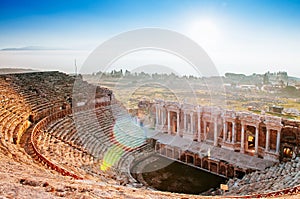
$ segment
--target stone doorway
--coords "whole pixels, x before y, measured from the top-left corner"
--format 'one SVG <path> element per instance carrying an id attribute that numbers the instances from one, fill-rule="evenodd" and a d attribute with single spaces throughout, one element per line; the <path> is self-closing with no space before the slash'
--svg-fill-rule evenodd
<path id="1" fill-rule="evenodd" d="M 252 135 L 248 135 L 247 140 L 248 144 L 247 142 L 248 148 L 248 150 L 254 150 L 255 148 L 255 136 Z"/>
<path id="2" fill-rule="evenodd" d="M 177 116 L 172 116 L 172 126 L 171 131 L 173 135 L 176 135 L 177 129 L 178 128 L 177 125 Z"/>
<path id="3" fill-rule="evenodd" d="M 248 153 L 253 154 L 255 151 L 255 141 L 256 137 L 255 136 L 255 132 L 256 128 L 252 126 L 247 126 L 246 135 L 246 150 Z"/>
<path id="4" fill-rule="evenodd" d="M 292 159 L 294 154 L 293 149 L 293 147 L 290 147 L 286 146 L 284 147 L 283 148 L 283 157 L 288 159 Z"/>

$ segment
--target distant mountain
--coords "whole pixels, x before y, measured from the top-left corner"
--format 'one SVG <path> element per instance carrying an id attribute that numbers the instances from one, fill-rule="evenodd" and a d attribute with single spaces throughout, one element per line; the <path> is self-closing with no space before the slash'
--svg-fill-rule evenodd
<path id="1" fill-rule="evenodd" d="M 38 72 L 38 70 L 29 69 L 17 68 L 0 68 L 0 74 L 9 74 L 13 73 L 13 74 L 17 73 L 21 73 L 34 72 Z"/>
<path id="2" fill-rule="evenodd" d="M 145 72 L 143 73 L 154 74 L 154 73 L 161 74 L 169 74 L 173 73 L 176 74 L 176 71 L 173 70 L 167 67 L 162 65 L 150 64 L 149 65 L 145 65 L 141 67 L 139 67 L 131 71 L 131 73 L 136 73 L 134 72 L 138 73 Z"/>
<path id="3" fill-rule="evenodd" d="M 67 49 L 59 48 L 51 47 L 35 46 L 25 46 L 27 47 L 13 48 L 5 48 L 0 50 L 5 51 L 26 51 L 41 50 L 65 50 Z"/>
<path id="4" fill-rule="evenodd" d="M 268 84 L 285 84 L 291 82 L 300 82 L 300 78 L 298 77 L 288 76 L 287 72 L 281 71 L 277 72 L 267 72 L 263 74 L 259 74 L 253 73 L 252 75 L 248 75 L 231 73 L 225 73 L 225 79 L 226 83 L 231 83 L 233 82 L 241 84 L 261 84 L 259 83 Z"/>
<path id="5" fill-rule="evenodd" d="M 288 76 L 289 80 L 299 81 L 300 83 L 300 78 L 298 77 L 289 76 L 289 78 Z"/>

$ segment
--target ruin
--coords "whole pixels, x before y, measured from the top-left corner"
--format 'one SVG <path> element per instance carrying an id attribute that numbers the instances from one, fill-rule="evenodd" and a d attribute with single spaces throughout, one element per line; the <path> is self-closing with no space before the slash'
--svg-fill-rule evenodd
<path id="1" fill-rule="evenodd" d="M 147 107 L 150 107 L 151 124 L 154 128 L 153 132 L 149 132 L 148 136 L 152 141 L 155 146 L 155 151 L 168 158 L 212 172 L 236 180 L 230 180 L 228 185 L 231 190 L 230 194 L 243 194 L 260 191 L 268 193 L 271 184 L 276 184 L 277 189 L 282 189 L 292 187 L 294 191 L 299 190 L 298 186 L 299 182 L 299 141 L 300 134 L 299 127 L 300 121 L 284 119 L 275 116 L 261 115 L 245 112 L 238 112 L 230 110 L 224 110 L 218 107 L 203 107 L 199 105 L 182 104 L 160 100 L 156 100 Z M 288 182 L 283 183 L 282 179 L 282 175 L 287 174 L 282 169 L 286 163 L 294 167 L 289 166 L 291 172 L 288 178 Z M 268 171 L 267 177 L 268 181 L 260 183 L 259 181 L 251 182 L 249 179 L 255 180 L 255 174 L 262 180 Z M 261 189 L 253 189 L 255 182 Z M 272 196 L 272 194 L 267 194 L 264 196 Z M 272 174 L 273 170 L 277 172 Z M 238 183 L 238 189 L 235 187 Z M 289 192 L 287 190 L 281 193 Z"/>
<path id="2" fill-rule="evenodd" d="M 147 144 L 142 139 L 130 138 L 126 137 L 127 141 L 136 144 L 134 149 L 124 147 L 122 141 L 123 137 L 118 134 L 118 140 L 112 138 L 117 135 L 114 131 L 115 122 L 124 119 L 127 115 L 126 109 L 116 100 L 113 97 L 112 91 L 105 88 L 93 86 L 84 81 L 79 77 L 70 76 L 60 72 L 53 71 L 49 72 L 39 72 L 19 74 L 8 74 L 0 75 L 1 89 L 1 104 L 0 135 L 2 143 L 6 146 L 16 145 L 24 148 L 26 152 L 43 165 L 64 175 L 72 177 L 76 179 L 93 178 L 99 178 L 104 175 L 110 178 L 120 178 L 119 183 L 137 182 L 130 175 L 128 171 L 129 166 L 134 157 L 138 155 L 140 150 L 147 148 Z M 118 158 L 114 164 L 104 161 L 106 152 L 112 147 L 117 147 L 117 150 L 122 151 L 122 155 Z M 79 92 L 73 92 L 75 82 L 83 89 Z M 95 90 L 95 98 L 90 97 L 86 92 L 90 89 Z M 126 123 L 124 124 L 118 122 L 118 127 L 123 127 Z M 106 168 L 105 172 L 101 171 L 100 166 Z M 79 122 L 75 122 L 75 118 L 81 118 Z M 128 130 L 134 130 L 133 126 Z M 95 118 L 92 116 L 96 114 Z"/>
<path id="3" fill-rule="evenodd" d="M 233 178 L 229 183 L 232 193 L 243 193 L 231 186 L 236 182 L 234 177 L 253 175 L 251 179 L 255 179 L 253 171 L 264 173 L 268 170 L 276 171 L 278 162 L 293 160 L 289 168 L 290 174 L 281 169 L 278 175 L 282 172 L 291 178 L 284 186 L 278 186 L 275 195 L 282 195 L 277 190 L 286 189 L 286 193 L 299 193 L 298 186 L 300 182 L 294 180 L 298 175 L 300 166 L 294 157 L 299 155 L 299 122 L 274 117 L 229 111 L 225 111 L 214 107 L 203 107 L 186 104 L 182 105 L 175 103 L 158 100 L 150 106 L 145 106 L 152 110 L 155 130 L 149 133 L 146 138 L 131 136 L 132 132 L 138 134 L 140 127 L 130 125 L 127 110 L 114 97 L 112 91 L 102 87 L 91 85 L 84 81 L 78 76 L 71 76 L 55 71 L 50 72 L 40 72 L 0 75 L 0 135 L 1 153 L 12 153 L 12 157 L 26 161 L 28 165 L 38 165 L 53 172 L 79 180 L 86 179 L 105 182 L 107 186 L 122 185 L 137 187 L 142 187 L 130 174 L 130 169 L 134 161 L 157 152 L 165 156 L 191 164 L 226 177 Z M 74 91 L 75 82 L 83 89 L 78 92 Z M 137 190 L 150 196 L 153 191 Z M 91 96 L 87 93 L 89 89 L 95 91 L 95 95 Z M 266 192 L 275 191 L 263 186 Z M 249 190 L 247 194 L 258 194 L 254 191 Z M 244 177 L 240 183 L 245 183 Z M 29 156 L 31 160 L 25 160 Z M 165 193 L 159 193 L 162 197 Z M 171 194 L 167 197 L 176 196 Z"/>
<path id="4" fill-rule="evenodd" d="M 182 104 L 171 102 L 166 102 L 162 100 L 156 100 L 152 105 L 152 109 L 154 118 L 153 123 L 156 131 L 162 132 L 172 136 L 177 136 L 184 139 L 198 143 L 205 143 L 215 147 L 232 151 L 266 160 L 277 162 L 281 160 L 286 159 L 300 155 L 298 143 L 300 133 L 299 128 L 300 121 L 289 120 L 274 116 L 253 114 L 248 112 L 237 112 L 230 110 L 223 110 L 217 107 L 201 107 L 200 105 Z M 289 149 L 287 154 L 287 146 Z"/>

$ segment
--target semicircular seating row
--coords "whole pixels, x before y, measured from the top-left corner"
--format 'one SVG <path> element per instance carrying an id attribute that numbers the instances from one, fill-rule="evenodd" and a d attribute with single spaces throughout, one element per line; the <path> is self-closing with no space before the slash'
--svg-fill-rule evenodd
<path id="1" fill-rule="evenodd" d="M 30 123 L 28 120 L 30 113 L 30 107 L 25 105 L 24 100 L 11 88 L 9 83 L 8 83 L 2 78 L 0 78 L 0 105 L 1 109 L 0 114 L 0 131 L 1 143 L 7 147 L 7 143 L 17 143 L 18 136 L 26 129 L 29 127 Z"/>
<path id="2" fill-rule="evenodd" d="M 228 195 L 239 195 L 266 194 L 272 192 L 276 192 L 279 190 L 291 189 L 300 185 L 300 159 L 299 157 L 289 162 L 283 162 L 269 168 L 263 171 L 256 171 L 246 175 L 241 179 L 233 179 L 229 180 L 228 185 L 230 191 L 225 194 Z"/>
<path id="3" fill-rule="evenodd" d="M 57 167 L 61 167 L 64 173 L 74 173 L 83 176 L 91 175 L 96 176 L 105 176 L 111 178 L 115 178 L 120 173 L 129 173 L 130 164 L 139 153 L 138 152 L 125 149 L 122 155 L 111 170 L 117 171 L 118 173 L 113 173 L 106 174 L 100 171 L 100 164 L 104 157 L 106 151 L 112 146 L 124 147 L 116 140 L 112 139 L 114 123 L 118 119 L 118 126 L 124 129 L 129 127 L 124 118 L 128 117 L 124 108 L 120 104 L 116 103 L 110 106 L 103 106 L 96 109 L 96 113 L 97 117 L 91 120 L 91 116 L 95 110 L 89 110 L 67 115 L 61 119 L 51 121 L 43 127 L 43 132 L 39 133 L 37 137 L 33 136 L 34 139 L 33 144 L 37 147 L 36 156 L 43 156 L 43 158 L 36 158 L 44 164 L 50 164 L 49 168 Z M 0 76 L 0 104 L 1 108 L 0 115 L 0 131 L 1 143 L 5 146 L 13 144 L 18 144 L 23 133 L 32 125 L 38 124 L 42 119 L 61 110 L 63 104 L 66 103 L 66 97 L 71 96 L 74 79 L 62 73 L 53 72 L 55 73 L 13 74 Z M 133 138 L 129 141 L 142 149 L 145 140 Z M 80 122 L 74 123 L 73 116 L 83 118 Z M 83 86 L 90 86 L 86 82 L 82 81 Z M 137 128 L 132 128 L 128 131 L 135 131 Z M 33 114 L 36 118 L 30 118 Z M 48 160 L 43 162 L 44 157 Z M 61 172 L 61 169 L 56 170 Z"/>
<path id="4" fill-rule="evenodd" d="M 51 120 L 45 124 L 33 142 L 36 146 L 38 150 L 36 155 L 40 155 L 44 157 L 49 161 L 45 163 L 55 165 L 64 169 L 61 171 L 69 171 L 83 177 L 88 177 L 93 176 L 101 180 L 112 179 L 116 178 L 120 173 L 129 174 L 129 169 L 133 160 L 144 154 L 140 151 L 144 151 L 151 150 L 140 133 L 140 128 L 132 124 L 126 110 L 118 102 L 114 102 L 110 106 L 104 105 L 97 108 L 64 115 L 60 118 Z M 35 125 L 44 118 L 52 115 L 61 110 L 63 104 L 67 103 L 66 99 L 71 96 L 74 79 L 65 74 L 56 72 L 46 73 L 47 74 L 39 73 L 4 75 L 0 75 L 0 147 L 5 148 L 18 143 L 22 135 L 31 125 Z M 229 190 L 228 195 L 236 195 L 266 193 L 287 188 L 291 188 L 300 184 L 300 160 L 296 159 L 291 162 L 283 163 L 262 171 L 252 173 L 245 175 L 243 179 L 233 179 L 228 182 Z M 102 172 L 100 168 L 106 153 L 113 145 L 122 148 L 123 152 L 111 170 L 114 172 Z M 82 81 L 82 86 L 90 86 L 86 82 Z M 36 115 L 36 118 L 30 119 L 30 115 Z M 127 132 L 123 136 L 124 128 Z M 77 117 L 82 120 L 76 120 Z"/>
<path id="5" fill-rule="evenodd" d="M 75 123 L 72 113 L 66 116 L 50 123 L 43 128 L 41 133 L 38 138 L 37 147 L 41 153 L 46 157 L 62 167 L 75 173 L 79 173 L 81 176 L 85 176 L 87 167 L 94 174 L 99 174 L 104 173 L 100 169 L 101 164 L 107 151 L 114 147 L 124 148 L 122 144 L 112 139 L 114 122 L 118 118 L 128 117 L 124 111 L 120 110 L 118 111 L 118 115 L 113 115 L 111 109 L 120 109 L 116 103 L 112 105 L 99 107 L 93 110 L 86 110 L 75 113 L 75 117 L 79 117 L 81 122 Z M 112 168 L 115 172 L 125 174 L 129 178 L 129 169 L 132 162 L 139 153 L 135 150 L 128 150 L 125 148 L 121 156 Z M 141 146 L 138 150 L 143 150 L 146 146 L 143 139 L 138 139 L 134 137 L 131 138 L 127 136 L 122 138 L 127 139 L 136 146 Z M 124 122 L 125 127 L 119 124 L 127 130 L 134 130 L 134 126 L 128 129 L 128 124 Z M 94 117 L 95 112 L 97 117 Z"/>

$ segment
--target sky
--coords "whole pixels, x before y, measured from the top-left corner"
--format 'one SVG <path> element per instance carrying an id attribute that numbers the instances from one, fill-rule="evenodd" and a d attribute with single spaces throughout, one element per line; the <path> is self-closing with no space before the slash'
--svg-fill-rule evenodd
<path id="1" fill-rule="evenodd" d="M 121 33 L 140 28 L 153 27 L 171 30 L 187 36 L 196 42 L 204 49 L 215 64 L 220 74 L 227 72 L 246 73 L 244 74 L 261 73 L 269 71 L 286 71 L 291 75 L 300 77 L 300 0 L 205 0 L 169 0 L 151 1 L 147 0 L 133 1 L 105 1 L 87 0 L 83 1 L 75 0 L 66 1 L 58 0 L 46 0 L 42 1 L 30 0 L 25 1 L 19 0 L 0 0 L 0 49 L 7 48 L 16 48 L 28 46 L 40 46 L 60 49 L 56 51 L 19 51 L 15 52 L 0 51 L 0 67 L 22 67 L 46 70 L 60 70 L 66 72 L 73 72 L 75 58 L 79 67 L 83 65 L 85 60 L 92 51 L 103 42 Z M 175 68 L 180 74 L 186 72 L 180 62 L 173 63 Z M 125 65 L 131 65 L 129 60 L 118 63 Z M 148 65 L 151 55 L 144 65 Z"/>

